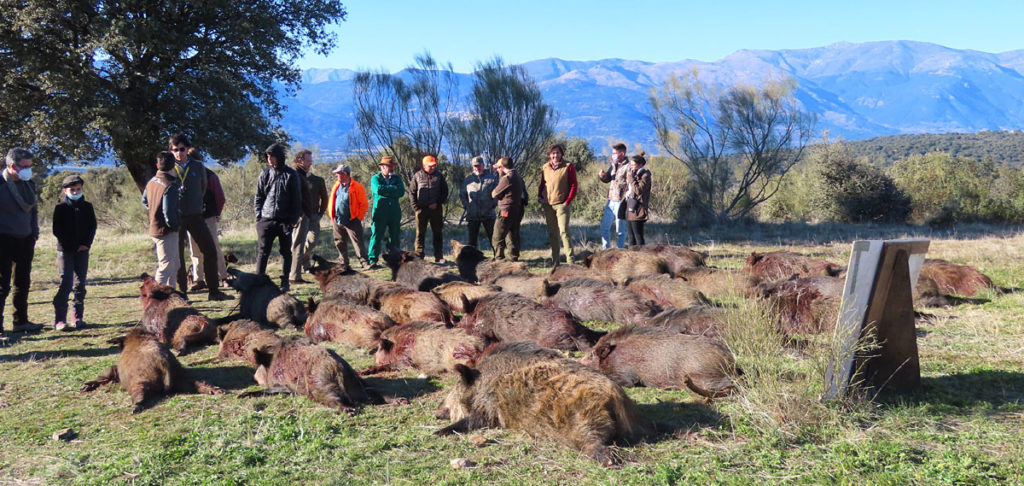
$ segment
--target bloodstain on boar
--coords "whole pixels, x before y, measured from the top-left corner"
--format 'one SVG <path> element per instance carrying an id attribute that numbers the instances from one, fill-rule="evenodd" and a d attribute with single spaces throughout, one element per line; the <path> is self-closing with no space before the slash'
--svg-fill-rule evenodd
<path id="1" fill-rule="evenodd" d="M 190 378 L 188 372 L 177 360 L 166 346 L 150 334 L 139 328 L 132 328 L 125 337 L 111 340 L 120 346 L 121 352 L 117 365 L 111 367 L 107 373 L 94 380 L 84 384 L 80 391 L 85 392 L 94 390 L 103 384 L 119 382 L 130 396 L 134 405 L 133 413 L 137 413 L 145 409 L 161 396 L 179 393 L 223 394 L 223 389 Z"/>
<path id="2" fill-rule="evenodd" d="M 628 324 L 639 324 L 656 314 L 661 310 L 654 302 L 627 289 L 616 287 L 608 282 L 585 278 L 577 278 L 550 285 L 546 289 L 548 297 L 544 303 L 566 311 L 579 321 L 591 321 L 612 322 Z"/>
<path id="3" fill-rule="evenodd" d="M 140 292 L 143 314 L 139 324 L 140 328 L 153 336 L 159 341 L 170 346 L 180 354 L 186 353 L 190 347 L 201 344 L 213 344 L 216 339 L 216 322 L 212 321 L 192 307 L 183 296 L 171 287 L 157 283 L 150 275 L 143 274 Z"/>
<path id="4" fill-rule="evenodd" d="M 217 359 L 237 359 L 253 365 L 257 365 L 253 350 L 274 346 L 280 343 L 280 337 L 275 334 L 273 330 L 264 328 L 257 322 L 246 319 L 238 319 L 218 328 L 218 338 L 221 343 Z"/>
<path id="5" fill-rule="evenodd" d="M 450 309 L 448 305 L 431 292 L 418 291 L 396 283 L 385 283 L 376 288 L 370 299 L 370 304 L 399 324 L 420 321 L 440 322 L 446 325 L 451 325 L 453 321 Z"/>
<path id="6" fill-rule="evenodd" d="M 476 303 L 482 297 L 500 292 L 502 290 L 495 286 L 486 286 L 463 281 L 455 281 L 443 284 L 430 291 L 436 295 L 443 301 L 448 304 L 451 311 L 459 313 L 466 313 L 465 302 L 472 304 Z"/>
<path id="7" fill-rule="evenodd" d="M 934 280 L 940 292 L 944 294 L 953 294 L 968 297 L 973 297 L 980 291 L 984 289 L 994 289 L 995 287 L 991 279 L 971 266 L 955 264 L 946 260 L 938 259 L 926 259 L 920 273 Z"/>
<path id="8" fill-rule="evenodd" d="M 604 335 L 580 363 L 599 370 L 622 387 L 639 386 L 673 389 L 687 389 L 706 398 L 713 398 L 727 395 L 734 387 L 733 377 L 738 374 L 732 354 L 720 339 L 679 333 L 665 328 L 628 326 Z"/>
<path id="9" fill-rule="evenodd" d="M 331 350 L 315 344 L 303 336 L 286 336 L 276 345 L 254 350 L 258 366 L 255 376 L 257 383 L 267 388 L 263 390 L 243 393 L 240 397 L 282 393 L 292 393 L 304 396 L 321 405 L 352 414 L 356 406 L 365 403 L 377 404 L 384 403 L 384 399 L 361 379 L 348 363 Z"/>
<path id="10" fill-rule="evenodd" d="M 827 276 L 835 277 L 842 274 L 843 268 L 839 265 L 820 258 L 816 258 L 789 251 L 775 251 L 764 253 L 753 252 L 746 260 L 743 270 L 753 275 L 769 280 L 785 279 L 795 275 L 800 277 Z"/>
<path id="11" fill-rule="evenodd" d="M 409 287 L 422 291 L 429 291 L 444 283 L 464 280 L 460 276 L 446 271 L 443 267 L 425 261 L 414 252 L 408 251 L 404 252 L 390 252 L 384 255 L 383 259 L 392 272 L 391 280 Z"/>
<path id="12" fill-rule="evenodd" d="M 659 274 L 672 274 L 671 268 L 665 258 L 651 253 L 621 249 L 609 249 L 590 254 L 582 252 L 584 264 L 589 267 L 591 271 L 604 275 L 616 284 L 621 285 L 632 279 Z"/>
<path id="13" fill-rule="evenodd" d="M 376 366 L 364 371 L 362 375 L 411 368 L 430 374 L 444 373 L 453 370 L 457 364 L 464 364 L 476 358 L 485 347 L 485 339 L 471 335 L 461 328 L 448 328 L 437 322 L 414 322 L 389 328 L 382 332 L 375 356 Z"/>
<path id="14" fill-rule="evenodd" d="M 325 297 L 318 305 L 310 299 L 311 314 L 304 327 L 305 334 L 315 342 L 328 341 L 368 350 L 376 347 L 382 331 L 397 324 L 385 314 L 370 307 L 357 304 L 342 296 Z"/>
<path id="15" fill-rule="evenodd" d="M 682 308 L 697 305 L 709 305 L 710 301 L 703 293 L 683 278 L 672 278 L 667 275 L 659 274 L 659 275 L 644 277 L 630 280 L 626 285 L 627 289 L 642 297 L 649 299 L 662 308 L 673 307 Z"/>
<path id="16" fill-rule="evenodd" d="M 476 247 L 469 245 L 465 245 L 455 240 L 450 241 L 454 259 L 460 275 L 465 281 L 480 283 L 486 285 L 491 284 L 499 277 L 503 275 L 531 275 L 526 264 L 522 262 L 514 262 L 502 260 L 495 261 L 488 258 Z"/>
<path id="17" fill-rule="evenodd" d="M 457 365 L 461 380 L 445 400 L 437 415 L 441 418 L 448 418 L 454 423 L 438 431 L 436 435 L 447 435 L 457 432 L 462 433 L 485 427 L 496 427 L 522 431 L 536 438 L 554 441 L 580 451 L 605 466 L 616 465 L 620 460 L 605 446 L 615 441 L 632 441 L 649 432 L 649 427 L 641 417 L 636 406 L 619 386 L 603 374 L 530 343 L 510 343 L 499 345 L 488 350 L 473 367 Z"/>
<path id="18" fill-rule="evenodd" d="M 790 279 L 763 283 L 758 287 L 760 297 L 769 303 L 771 312 L 780 330 L 787 334 L 815 334 L 833 329 L 836 324 L 845 280 L 838 277 L 794 277 Z"/>
<path id="19" fill-rule="evenodd" d="M 532 342 L 544 347 L 566 350 L 588 350 L 603 333 L 597 332 L 587 328 L 565 311 L 542 305 L 528 298 L 515 294 L 502 292 L 481 298 L 460 321 L 459 326 L 473 334 L 494 341 L 510 342 L 523 341 Z"/>

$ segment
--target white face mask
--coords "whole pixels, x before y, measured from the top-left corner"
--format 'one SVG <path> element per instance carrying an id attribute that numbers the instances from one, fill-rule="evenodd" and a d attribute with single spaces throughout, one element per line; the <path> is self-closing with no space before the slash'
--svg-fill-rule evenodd
<path id="1" fill-rule="evenodd" d="M 26 168 L 22 169 L 17 172 L 19 179 L 23 181 L 27 181 L 31 179 L 32 177 L 32 172 L 31 168 Z"/>

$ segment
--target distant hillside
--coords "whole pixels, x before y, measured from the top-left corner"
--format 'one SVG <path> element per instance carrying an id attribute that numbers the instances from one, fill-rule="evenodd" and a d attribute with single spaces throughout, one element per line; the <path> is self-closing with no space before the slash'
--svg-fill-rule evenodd
<path id="1" fill-rule="evenodd" d="M 739 82 L 756 83 L 766 78 L 793 77 L 799 85 L 796 95 L 805 110 L 818 115 L 818 131 L 828 130 L 833 136 L 851 140 L 910 133 L 962 133 L 1024 129 L 1024 50 L 996 53 L 953 49 L 930 43 L 903 41 L 840 43 L 818 48 L 787 50 L 741 50 L 715 62 L 690 60 L 656 63 L 635 60 L 607 59 L 594 61 L 534 60 L 522 65 L 535 78 L 546 99 L 560 114 L 558 129 L 574 137 L 585 137 L 601 151 L 616 140 L 657 152 L 653 130 L 645 115 L 649 88 L 660 85 L 669 75 L 698 69 L 704 82 L 720 84 Z M 317 145 L 327 153 L 347 150 L 346 139 L 353 127 L 352 70 L 317 69 L 304 72 L 302 89 L 293 97 L 281 100 L 287 108 L 281 125 L 304 145 Z M 461 91 L 469 90 L 471 74 L 459 74 Z"/>
<path id="2" fill-rule="evenodd" d="M 878 137 L 864 140 L 846 142 L 855 157 L 867 157 L 871 162 L 881 165 L 888 165 L 895 161 L 914 154 L 924 154 L 932 152 L 944 152 L 956 157 L 971 158 L 978 160 L 988 159 L 1017 168 L 1024 168 L 1024 131 L 1015 130 L 1011 131 L 985 131 L 973 133 L 925 134 L 913 134 Z"/>

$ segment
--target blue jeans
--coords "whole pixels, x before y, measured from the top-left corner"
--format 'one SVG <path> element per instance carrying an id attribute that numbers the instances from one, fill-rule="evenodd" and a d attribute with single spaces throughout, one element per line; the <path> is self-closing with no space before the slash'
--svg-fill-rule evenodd
<path id="1" fill-rule="evenodd" d="M 625 238 L 626 220 L 617 218 L 618 210 L 621 202 L 608 200 L 604 210 L 601 223 L 602 249 L 606 249 L 610 248 L 611 242 L 611 232 L 613 225 L 617 236 L 617 246 L 621 248 L 625 247 Z"/>

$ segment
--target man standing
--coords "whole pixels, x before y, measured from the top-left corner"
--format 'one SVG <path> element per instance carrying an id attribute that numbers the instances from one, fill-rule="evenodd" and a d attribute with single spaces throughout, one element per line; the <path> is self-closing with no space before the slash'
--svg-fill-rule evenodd
<path id="1" fill-rule="evenodd" d="M 142 202 L 147 209 L 149 224 L 149 234 L 155 246 L 158 266 L 154 276 L 157 283 L 174 287 L 178 277 L 178 266 L 182 261 L 178 259 L 179 231 L 179 212 L 178 208 L 180 184 L 174 173 L 175 158 L 169 151 L 158 154 L 156 162 L 157 173 L 148 182 L 143 193 Z"/>
<path id="2" fill-rule="evenodd" d="M 332 220 L 334 242 L 344 266 L 349 268 L 349 260 L 347 250 L 347 242 L 351 241 L 354 250 L 364 270 L 370 267 L 363 238 L 362 220 L 364 219 L 369 203 L 363 186 L 351 178 L 349 165 L 341 164 L 333 172 L 337 179 L 330 192 L 328 208 L 331 222 Z"/>
<path id="3" fill-rule="evenodd" d="M 38 217 L 38 207 L 32 174 L 33 156 L 26 148 L 13 148 L 6 154 L 6 165 L 0 178 L 0 340 L 6 340 L 3 331 L 3 312 L 7 297 L 11 290 L 12 270 L 14 287 L 13 298 L 14 309 L 12 331 L 17 332 L 38 332 L 44 327 L 40 324 L 31 323 L 28 319 L 28 294 L 31 281 L 31 266 L 34 255 L 34 245 L 39 236 Z"/>
<path id="4" fill-rule="evenodd" d="M 495 254 L 495 259 L 505 258 L 506 239 L 508 241 L 509 257 L 511 261 L 518 261 L 520 246 L 520 227 L 523 216 L 523 195 L 525 191 L 524 182 L 514 169 L 512 160 L 502 157 L 493 165 L 501 178 L 493 190 L 491 196 L 497 201 L 498 211 L 497 223 L 494 230 L 492 244 Z"/>
<path id="5" fill-rule="evenodd" d="M 400 250 L 401 213 L 400 198 L 405 193 L 405 188 L 400 176 L 394 173 L 396 164 L 391 156 L 383 156 L 379 164 L 380 172 L 371 178 L 371 190 L 373 194 L 373 207 L 370 244 L 368 258 L 372 268 L 379 268 L 378 264 L 381 245 L 387 231 L 388 249 L 394 251 Z"/>
<path id="6" fill-rule="evenodd" d="M 293 228 L 300 218 L 302 211 L 301 187 L 298 175 L 285 164 L 285 147 L 276 143 L 268 147 L 265 152 L 269 166 L 262 171 L 257 182 L 257 189 L 254 201 L 254 207 L 257 224 L 258 247 L 257 264 L 257 274 L 265 275 L 269 256 L 274 240 L 278 240 L 280 253 L 283 259 L 282 266 L 281 287 L 284 292 L 289 290 L 288 274 L 290 270 L 292 257 L 291 248 Z"/>
<path id="7" fill-rule="evenodd" d="M 427 155 L 422 158 L 422 170 L 418 171 L 413 175 L 410 193 L 412 205 L 415 211 L 416 227 L 415 251 L 422 259 L 425 254 L 425 234 L 428 222 L 431 228 L 435 262 L 440 263 L 444 262 L 443 255 L 443 238 L 442 234 L 443 216 L 443 205 L 447 200 L 449 193 L 447 184 L 442 174 L 436 170 L 437 163 L 435 156 Z"/>
<path id="8" fill-rule="evenodd" d="M 574 254 L 569 235 L 570 204 L 577 193 L 577 180 L 575 168 L 571 163 L 563 160 L 564 147 L 557 143 L 550 146 L 547 152 L 548 156 L 548 163 L 543 165 L 541 178 L 539 186 L 538 198 L 544 213 L 549 234 L 549 242 L 552 253 L 552 266 L 558 266 L 560 258 L 560 247 L 565 246 L 566 262 L 571 263 Z"/>
<path id="9" fill-rule="evenodd" d="M 226 264 L 219 242 L 219 218 L 223 210 L 226 200 L 219 178 L 213 170 L 204 167 L 207 178 L 207 189 L 204 195 L 204 203 L 203 218 L 213 240 L 215 246 L 218 274 L 221 284 L 227 280 Z M 193 284 L 189 287 L 189 291 L 207 289 L 206 281 L 200 276 L 200 272 L 205 266 L 204 254 L 199 248 L 193 235 L 189 234 L 189 247 L 191 255 L 191 265 L 190 272 Z"/>
<path id="10" fill-rule="evenodd" d="M 487 172 L 484 166 L 483 157 L 478 156 L 471 159 L 472 173 L 465 179 L 460 192 L 460 198 L 465 209 L 468 228 L 468 244 L 478 247 L 478 238 L 481 225 L 483 225 L 485 232 L 485 239 L 489 242 L 493 234 L 495 218 L 494 210 L 496 202 L 491 195 L 498 182 L 495 176 Z"/>
<path id="11" fill-rule="evenodd" d="M 204 273 L 209 292 L 208 296 L 209 300 L 228 300 L 232 297 L 220 291 L 216 245 L 204 218 L 204 199 L 208 185 L 207 174 L 202 162 L 188 155 L 191 146 L 187 136 L 183 134 L 176 134 L 169 139 L 169 147 L 176 161 L 173 171 L 181 185 L 179 201 L 180 223 L 178 249 L 179 264 L 177 278 L 179 289 L 184 292 L 187 286 L 184 252 L 187 237 L 186 232 L 192 236 L 204 257 Z"/>
<path id="12" fill-rule="evenodd" d="M 299 179 L 302 202 L 300 219 L 293 228 L 292 234 L 291 253 L 299 258 L 294 258 L 290 269 L 286 269 L 290 274 L 290 281 L 297 284 L 309 283 L 301 278 L 301 272 L 302 264 L 300 260 L 304 252 L 310 223 L 316 212 L 316 204 L 311 195 L 311 187 L 307 178 L 306 157 L 308 156 L 311 164 L 311 151 L 302 149 L 295 157 L 293 163 L 294 170 Z"/>
<path id="13" fill-rule="evenodd" d="M 616 237 L 617 247 L 624 248 L 626 220 L 619 216 L 619 209 L 627 189 L 626 173 L 628 172 L 628 162 L 626 156 L 626 145 L 620 142 L 612 147 L 612 163 L 606 170 L 602 170 L 599 174 L 599 180 L 604 183 L 610 183 L 607 201 L 601 221 L 602 249 L 609 249 L 612 243 L 611 231 L 614 227 Z"/>
<path id="14" fill-rule="evenodd" d="M 296 171 L 299 171 L 299 159 L 303 160 L 301 166 L 306 178 L 314 210 L 313 216 L 309 219 L 306 235 L 300 249 L 297 249 L 293 241 L 293 280 L 300 280 L 301 270 L 308 270 L 310 266 L 310 260 L 313 253 L 316 249 L 320 232 L 320 221 L 328 207 L 328 191 L 324 179 L 313 173 L 312 166 L 312 153 L 308 150 L 301 150 L 296 158 Z M 294 241 L 302 241 L 298 237 L 294 237 Z"/>

